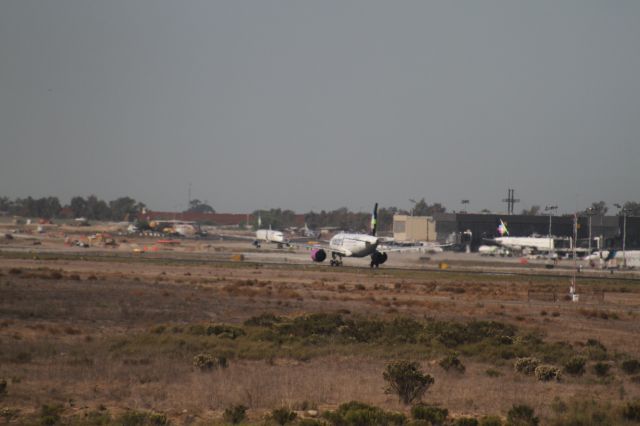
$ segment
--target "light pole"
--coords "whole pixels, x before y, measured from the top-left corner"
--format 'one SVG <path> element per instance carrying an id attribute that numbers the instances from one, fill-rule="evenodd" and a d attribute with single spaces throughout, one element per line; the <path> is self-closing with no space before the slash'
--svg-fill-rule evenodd
<path id="1" fill-rule="evenodd" d="M 623 214 L 623 237 L 622 241 L 623 259 L 623 268 L 625 268 L 625 270 L 627 266 L 626 257 L 626 253 L 625 249 L 626 247 L 626 228 L 627 210 L 622 206 L 620 204 L 614 203 L 614 206 L 621 210 L 618 212 Z"/>
<path id="2" fill-rule="evenodd" d="M 588 217 L 588 254 L 591 255 L 592 253 L 592 217 L 594 213 L 594 208 L 590 207 L 586 209 L 586 213 Z"/>
<path id="3" fill-rule="evenodd" d="M 556 205 L 548 205 L 550 206 L 546 206 L 544 210 L 549 212 L 549 228 L 548 232 L 549 240 L 549 251 L 551 255 L 551 253 L 553 249 L 552 246 L 553 239 L 552 238 L 552 211 L 557 211 L 558 206 Z"/>
<path id="4" fill-rule="evenodd" d="M 471 200 L 466 199 L 462 199 L 464 200 L 461 200 L 461 204 L 463 205 L 463 212 L 466 213 L 467 213 L 467 211 L 464 207 L 464 205 L 468 205 L 470 201 Z"/>

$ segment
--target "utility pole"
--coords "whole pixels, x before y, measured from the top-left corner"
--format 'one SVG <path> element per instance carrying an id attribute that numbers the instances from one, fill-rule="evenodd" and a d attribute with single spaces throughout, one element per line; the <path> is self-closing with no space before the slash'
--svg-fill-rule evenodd
<path id="1" fill-rule="evenodd" d="M 592 253 L 592 217 L 594 213 L 594 208 L 590 207 L 586 209 L 586 213 L 588 217 L 588 233 L 589 231 L 588 238 L 588 254 L 591 255 Z"/>
<path id="2" fill-rule="evenodd" d="M 508 209 L 508 215 L 513 215 L 514 213 L 514 207 L 515 203 L 520 202 L 520 199 L 516 199 L 515 196 L 515 190 L 510 188 L 508 190 L 508 194 L 507 198 L 503 199 L 502 201 L 506 203 L 507 203 Z"/>
<path id="3" fill-rule="evenodd" d="M 544 210 L 549 212 L 549 228 L 548 232 L 549 242 L 549 252 L 550 256 L 553 250 L 553 246 L 552 241 L 553 243 L 552 232 L 552 211 L 557 211 L 558 207 L 557 205 L 548 205 L 550 206 L 546 206 Z"/>
<path id="4" fill-rule="evenodd" d="M 622 206 L 620 204 L 614 203 L 614 207 L 615 206 L 620 209 L 620 213 L 624 214 L 623 215 L 623 236 L 622 240 L 623 260 L 623 268 L 627 269 L 625 268 L 627 267 L 626 254 L 626 230 L 627 214 L 627 210 Z"/>

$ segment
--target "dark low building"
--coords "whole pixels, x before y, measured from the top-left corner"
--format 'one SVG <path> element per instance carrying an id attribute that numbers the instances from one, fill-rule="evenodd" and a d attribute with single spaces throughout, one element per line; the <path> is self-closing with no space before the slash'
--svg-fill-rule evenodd
<path id="1" fill-rule="evenodd" d="M 498 237 L 498 225 L 502 219 L 509 231 L 509 236 L 549 236 L 550 217 L 543 215 L 513 215 L 450 213 L 434 215 L 438 240 L 443 243 L 453 235 L 457 236 L 456 242 L 461 242 L 461 237 L 466 231 L 471 231 L 471 249 L 476 250 L 481 245 L 485 244 L 487 239 Z M 623 217 L 615 216 L 591 216 L 591 238 L 602 237 L 604 248 L 614 248 L 622 248 Z M 551 216 L 551 234 L 556 237 L 573 237 L 573 215 Z M 640 249 L 640 217 L 627 217 L 626 232 L 626 249 Z M 588 241 L 589 235 L 589 216 L 578 216 L 577 227 L 578 240 Z"/>

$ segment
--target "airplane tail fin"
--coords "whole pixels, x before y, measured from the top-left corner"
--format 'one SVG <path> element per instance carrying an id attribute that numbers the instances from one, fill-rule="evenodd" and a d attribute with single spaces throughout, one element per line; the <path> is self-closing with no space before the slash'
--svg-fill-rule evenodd
<path id="1" fill-rule="evenodd" d="M 502 237 L 503 236 L 508 236 L 509 234 L 508 228 L 506 226 L 502 219 L 499 219 L 499 221 L 497 229 L 498 234 Z"/>
<path id="2" fill-rule="evenodd" d="M 378 209 L 378 203 L 375 203 L 371 219 L 371 234 L 372 236 L 376 236 L 377 229 Z"/>

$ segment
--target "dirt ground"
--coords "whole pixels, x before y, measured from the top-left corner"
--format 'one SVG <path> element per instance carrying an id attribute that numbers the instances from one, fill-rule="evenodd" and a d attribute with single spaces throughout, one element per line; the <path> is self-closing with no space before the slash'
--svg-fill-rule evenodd
<path id="1" fill-rule="evenodd" d="M 419 357 L 422 368 L 436 379 L 424 400 L 446 407 L 454 414 L 504 414 L 514 403 L 527 403 L 544 417 L 555 398 L 593 398 L 614 403 L 640 398 L 640 385 L 619 369 L 619 358 L 640 358 L 640 281 L 613 279 L 607 276 L 578 278 L 579 303 L 564 300 L 570 282 L 564 277 L 475 274 L 461 267 L 447 270 L 355 269 L 310 265 L 242 262 L 210 262 L 200 254 L 161 252 L 153 256 L 101 257 L 101 251 L 70 251 L 68 256 L 44 255 L 32 251 L 0 253 L 0 378 L 7 382 L 6 394 L 0 396 L 0 406 L 20 410 L 15 422 L 36 411 L 42 404 L 61 403 L 68 415 L 103 406 L 115 412 L 130 409 L 164 412 L 179 425 L 220 418 L 223 409 L 233 404 L 245 404 L 252 419 L 278 406 L 331 408 L 353 399 L 400 411 L 408 412 L 393 396 L 385 393 L 382 372 L 389 361 L 403 356 L 401 347 L 389 351 L 359 346 L 315 349 L 314 356 L 257 356 L 235 346 L 228 368 L 203 373 L 190 363 L 199 348 L 186 336 L 175 341 L 164 333 L 156 337 L 149 330 L 215 323 L 241 326 L 247 319 L 267 312 L 288 318 L 315 312 L 337 312 L 369 318 L 393 319 L 398 317 L 450 321 L 486 320 L 512 324 L 521 330 L 538 332 L 549 342 L 564 342 L 579 347 L 592 338 L 606 346 L 612 373 L 604 379 L 591 374 L 545 383 L 513 372 L 513 361 L 493 363 L 461 355 L 467 371 L 455 375 L 437 366 L 438 356 Z"/>

